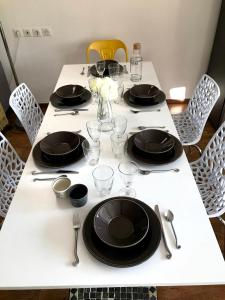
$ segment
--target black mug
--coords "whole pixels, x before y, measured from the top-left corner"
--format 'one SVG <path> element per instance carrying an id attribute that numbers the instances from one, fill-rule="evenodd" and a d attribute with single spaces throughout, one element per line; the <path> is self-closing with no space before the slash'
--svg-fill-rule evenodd
<path id="1" fill-rule="evenodd" d="M 70 187 L 68 194 L 71 202 L 71 204 L 75 207 L 80 207 L 84 206 L 87 202 L 88 196 L 88 190 L 87 186 L 86 186 L 82 184 L 76 184 Z"/>

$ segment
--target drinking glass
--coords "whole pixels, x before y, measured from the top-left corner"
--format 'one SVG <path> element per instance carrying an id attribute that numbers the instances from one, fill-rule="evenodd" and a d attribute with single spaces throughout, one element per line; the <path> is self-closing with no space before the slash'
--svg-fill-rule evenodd
<path id="1" fill-rule="evenodd" d="M 105 61 L 98 61 L 96 64 L 96 70 L 100 77 L 104 77 L 103 76 L 105 69 Z"/>
<path id="2" fill-rule="evenodd" d="M 113 125 L 113 131 L 118 137 L 123 135 L 125 133 L 127 126 L 127 119 L 123 116 L 115 116 L 112 121 Z"/>
<path id="3" fill-rule="evenodd" d="M 95 186 L 97 191 L 100 196 L 105 196 L 110 194 L 112 188 L 114 172 L 112 168 L 106 165 L 102 165 L 95 168 L 92 174 L 93 176 Z"/>
<path id="4" fill-rule="evenodd" d="M 94 165 L 98 164 L 100 155 L 100 141 L 94 142 L 90 142 L 86 140 L 85 139 L 82 143 L 82 147 L 84 155 L 89 164 L 90 165 L 94 166 Z"/>
<path id="5" fill-rule="evenodd" d="M 93 104 L 98 103 L 99 96 L 97 91 L 96 86 L 94 89 L 94 83 L 96 79 L 96 78 L 92 76 L 91 77 L 90 76 L 88 80 L 89 86 L 89 88 L 92 96 L 93 102 Z"/>
<path id="6" fill-rule="evenodd" d="M 86 123 L 86 127 L 89 135 L 94 142 L 98 142 L 100 138 L 101 132 L 101 123 L 96 120 L 92 121 L 87 121 Z"/>
<path id="7" fill-rule="evenodd" d="M 128 138 L 127 134 L 126 134 L 119 136 L 114 133 L 110 136 L 111 142 L 112 150 L 116 158 L 120 158 L 120 159 L 124 156 L 126 143 Z"/>
<path id="8" fill-rule="evenodd" d="M 134 162 L 130 161 L 123 161 L 119 164 L 118 168 L 122 179 L 125 185 L 125 187 L 120 190 L 120 195 L 132 197 L 135 197 L 136 195 L 136 194 L 135 190 L 131 187 L 135 176 L 138 172 L 138 167 Z"/>
<path id="9" fill-rule="evenodd" d="M 120 76 L 120 67 L 119 63 L 112 63 L 108 65 L 108 69 L 110 78 L 114 80 L 118 81 Z"/>

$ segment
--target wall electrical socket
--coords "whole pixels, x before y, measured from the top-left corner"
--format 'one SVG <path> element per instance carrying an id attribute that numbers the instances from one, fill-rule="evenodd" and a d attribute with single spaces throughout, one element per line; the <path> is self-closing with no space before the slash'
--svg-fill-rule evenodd
<path id="1" fill-rule="evenodd" d="M 18 28 L 14 29 L 13 30 L 14 36 L 17 38 L 21 38 L 22 36 L 22 30 Z"/>
<path id="2" fill-rule="evenodd" d="M 49 37 L 47 36 L 52 36 L 52 32 L 51 28 L 47 27 L 43 27 L 41 30 L 42 34 L 42 36 Z"/>
<path id="3" fill-rule="evenodd" d="M 26 37 L 32 37 L 31 30 L 29 29 L 23 29 L 23 36 Z"/>
<path id="4" fill-rule="evenodd" d="M 41 30 L 37 28 L 33 28 L 32 31 L 32 36 L 35 37 L 41 37 L 42 35 L 42 34 Z"/>

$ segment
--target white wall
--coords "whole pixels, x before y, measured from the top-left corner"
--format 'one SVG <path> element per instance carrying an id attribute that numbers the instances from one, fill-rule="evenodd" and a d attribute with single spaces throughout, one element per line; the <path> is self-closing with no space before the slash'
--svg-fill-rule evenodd
<path id="1" fill-rule="evenodd" d="M 143 44 L 143 59 L 153 61 L 162 87 L 169 97 L 169 88 L 184 86 L 188 87 L 186 97 L 190 97 L 191 91 L 201 75 L 206 71 L 220 8 L 221 0 L 115 0 L 111 1 L 99 0 L 0 0 L 0 19 L 3 25 L 11 51 L 14 57 L 17 48 L 16 68 L 20 82 L 24 81 L 29 85 L 37 99 L 41 102 L 47 102 L 55 84 L 63 64 L 78 63 L 85 63 L 85 49 L 89 42 L 96 39 L 102 39 L 119 38 L 126 43 L 131 53 L 132 43 L 138 41 Z M 22 38 L 18 41 L 13 35 L 12 28 L 18 28 L 46 26 L 52 27 L 53 36 L 49 38 Z M 9 69 L 2 42 L 0 40 L 0 58 L 10 81 Z"/>

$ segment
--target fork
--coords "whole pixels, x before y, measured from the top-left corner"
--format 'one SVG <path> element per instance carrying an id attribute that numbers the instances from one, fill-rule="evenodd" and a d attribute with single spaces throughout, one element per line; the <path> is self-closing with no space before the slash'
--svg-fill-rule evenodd
<path id="1" fill-rule="evenodd" d="M 58 114 L 54 114 L 54 116 L 58 116 L 69 115 L 73 115 L 74 116 L 79 114 L 79 112 L 77 111 L 72 111 L 74 112 L 66 113 Z"/>
<path id="2" fill-rule="evenodd" d="M 160 112 L 160 109 L 156 109 L 146 110 L 138 110 L 130 109 L 131 112 L 137 114 L 135 113 L 146 112 Z"/>
<path id="3" fill-rule="evenodd" d="M 80 74 L 80 75 L 84 75 L 85 73 L 85 68 L 84 66 Z"/>
<path id="4" fill-rule="evenodd" d="M 73 217 L 73 228 L 75 232 L 75 240 L 74 255 L 74 259 L 75 257 L 73 264 L 73 266 L 77 266 L 79 263 L 79 258 L 77 252 L 77 248 L 78 236 L 78 232 L 80 228 L 81 224 L 80 223 L 80 219 L 78 214 L 76 212 Z"/>
<path id="5" fill-rule="evenodd" d="M 151 173 L 155 173 L 168 172 L 173 171 L 171 172 L 176 172 L 176 173 L 180 171 L 181 170 L 177 168 L 171 169 L 151 170 L 140 169 L 139 167 L 139 173 L 142 175 L 147 175 Z"/>
<path id="6" fill-rule="evenodd" d="M 159 129 L 163 129 L 167 127 L 164 126 L 140 126 L 136 127 L 140 130 L 150 129 L 148 128 L 153 129 L 157 129 L 155 128 Z"/>

